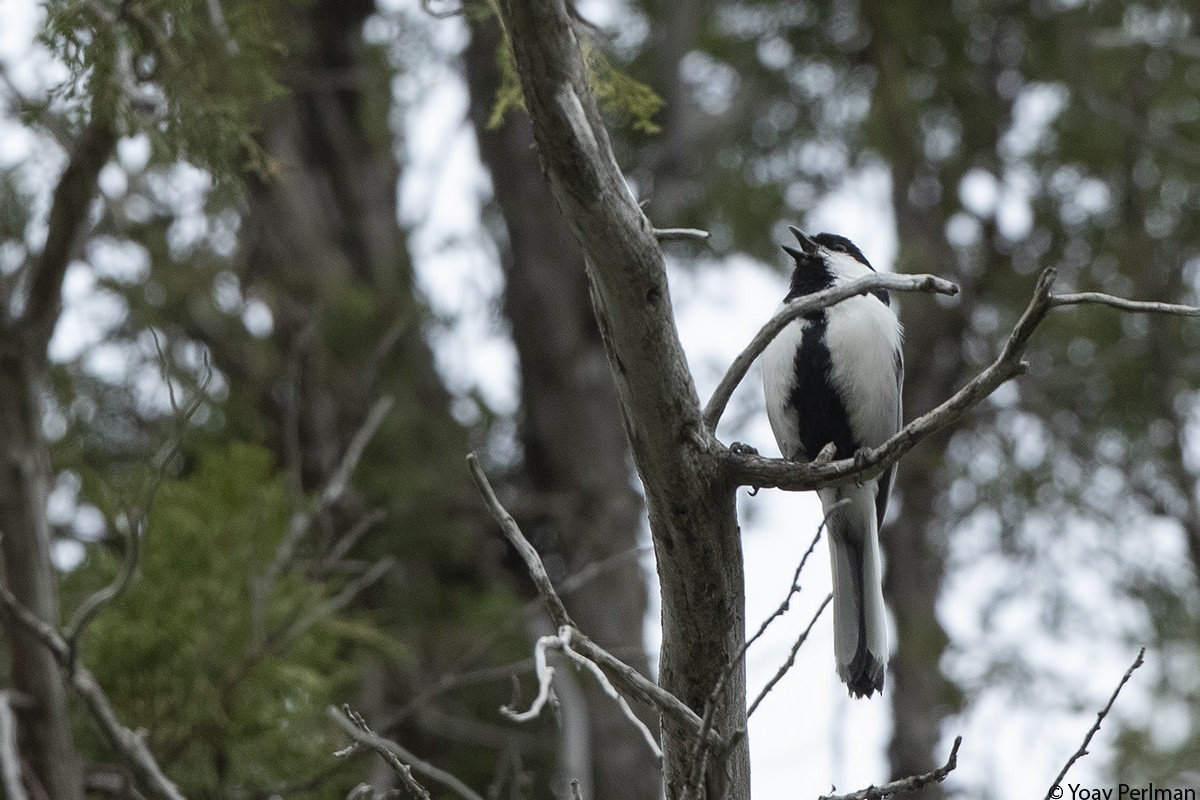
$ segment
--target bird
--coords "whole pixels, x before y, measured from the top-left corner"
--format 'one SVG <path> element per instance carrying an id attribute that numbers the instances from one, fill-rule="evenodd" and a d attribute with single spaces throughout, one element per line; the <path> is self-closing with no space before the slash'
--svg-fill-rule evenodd
<path id="1" fill-rule="evenodd" d="M 762 361 L 766 407 L 772 432 L 785 459 L 809 462 L 832 443 L 835 458 L 858 458 L 863 449 L 877 447 L 899 430 L 902 416 L 903 331 L 886 290 L 877 289 L 792 320 L 764 349 Z M 832 567 L 834 647 L 837 672 L 852 696 L 865 698 L 882 692 L 888 656 L 888 644 L 879 537 L 895 475 L 894 464 L 876 478 L 817 490 L 825 513 Z M 843 285 L 875 271 L 860 249 L 844 236 L 825 232 L 810 236 L 794 226 L 788 226 L 800 246 L 781 245 L 795 263 L 785 303 L 828 288 Z"/>

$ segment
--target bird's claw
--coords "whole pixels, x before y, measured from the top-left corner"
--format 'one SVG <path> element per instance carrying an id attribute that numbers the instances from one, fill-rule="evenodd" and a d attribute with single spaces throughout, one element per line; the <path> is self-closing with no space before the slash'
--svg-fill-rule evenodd
<path id="1" fill-rule="evenodd" d="M 865 448 L 856 451 L 853 456 L 854 466 L 855 471 L 861 473 L 861 471 L 866 469 L 869 463 L 868 452 Z M 856 479 L 856 485 L 863 486 L 864 480 L 860 473 Z"/>

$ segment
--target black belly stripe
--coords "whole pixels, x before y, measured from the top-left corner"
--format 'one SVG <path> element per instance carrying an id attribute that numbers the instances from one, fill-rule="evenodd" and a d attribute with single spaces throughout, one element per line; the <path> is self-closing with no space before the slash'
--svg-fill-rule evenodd
<path id="1" fill-rule="evenodd" d="M 835 443 L 837 459 L 852 457 L 860 447 L 851 430 L 847 412 L 839 394 L 832 384 L 830 352 L 825 342 L 827 316 L 823 311 L 805 318 L 808 322 L 794 360 L 796 382 L 790 397 L 790 405 L 798 417 L 800 442 L 804 452 L 800 454 L 784 454 L 791 458 L 813 458 L 830 442 Z"/>

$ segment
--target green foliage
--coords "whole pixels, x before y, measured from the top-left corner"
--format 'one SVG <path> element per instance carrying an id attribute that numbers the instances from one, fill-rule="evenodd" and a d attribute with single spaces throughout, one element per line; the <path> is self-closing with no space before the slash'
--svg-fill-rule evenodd
<path id="1" fill-rule="evenodd" d="M 324 719 L 324 707 L 344 697 L 356 674 L 353 643 L 378 642 L 381 635 L 363 617 L 343 612 L 329 615 L 289 642 L 280 632 L 335 594 L 331 582 L 288 573 L 279 579 L 263 605 L 264 639 L 256 639 L 250 587 L 271 560 L 292 511 L 281 478 L 273 472 L 270 454 L 247 445 L 237 445 L 204 454 L 194 475 L 162 484 L 141 549 L 141 577 L 114 606 L 104 611 L 87 631 L 80 656 L 105 688 L 125 725 L 148 730 L 150 747 L 189 797 L 225 797 L 231 787 L 264 789 L 303 779 L 329 766 L 340 740 Z M 85 564 L 65 577 L 64 595 L 68 603 L 112 578 L 120 558 L 100 545 L 91 547 Z"/>
<path id="2" fill-rule="evenodd" d="M 628 123 L 633 130 L 643 134 L 657 134 L 661 128 L 653 121 L 654 115 L 663 107 L 664 101 L 650 86 L 619 70 L 602 50 L 590 42 L 585 42 L 582 48 L 590 85 L 604 113 Z M 507 113 L 512 110 L 525 108 L 522 90 L 510 41 L 506 37 L 497 50 L 497 64 L 502 80 L 486 127 L 493 129 L 501 125 Z"/>
<path id="3" fill-rule="evenodd" d="M 276 77 L 283 50 L 276 21 L 287 0 L 221 2 L 222 17 L 214 19 L 205 0 L 134 0 L 119 4 L 98 0 L 50 0 L 41 39 L 69 68 L 69 78 L 55 91 L 76 117 L 109 116 L 121 133 L 144 132 L 170 158 L 186 158 L 211 170 L 218 187 L 239 183 L 241 173 L 269 174 L 274 168 L 255 139 L 263 106 L 284 92 Z"/>

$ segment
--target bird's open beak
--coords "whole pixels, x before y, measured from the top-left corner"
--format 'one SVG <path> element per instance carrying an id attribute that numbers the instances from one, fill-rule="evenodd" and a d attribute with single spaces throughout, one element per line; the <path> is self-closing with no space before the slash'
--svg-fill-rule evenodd
<path id="1" fill-rule="evenodd" d="M 801 246 L 802 251 L 810 255 L 814 255 L 817 251 L 818 247 L 817 243 L 810 238 L 801 230 L 794 226 L 789 226 L 789 229 Z"/>
<path id="2" fill-rule="evenodd" d="M 795 237 L 800 245 L 800 250 L 785 244 L 781 246 L 783 250 L 795 259 L 799 261 L 805 261 L 817 252 L 818 245 L 801 230 L 794 226 L 789 226 L 789 229 Z"/>

